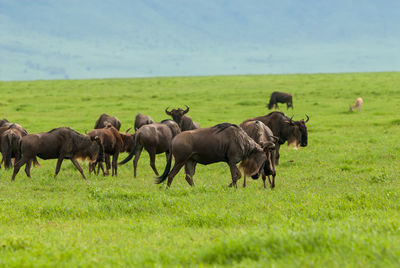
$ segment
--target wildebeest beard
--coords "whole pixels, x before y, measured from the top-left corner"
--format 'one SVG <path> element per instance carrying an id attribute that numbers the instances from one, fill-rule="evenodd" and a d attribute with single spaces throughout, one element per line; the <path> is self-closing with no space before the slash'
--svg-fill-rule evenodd
<path id="1" fill-rule="evenodd" d="M 240 167 L 243 171 L 246 176 L 255 176 L 259 175 L 260 170 L 262 170 L 262 167 L 261 169 L 257 169 L 257 163 L 254 159 L 248 158 L 246 158 L 240 163 Z"/>

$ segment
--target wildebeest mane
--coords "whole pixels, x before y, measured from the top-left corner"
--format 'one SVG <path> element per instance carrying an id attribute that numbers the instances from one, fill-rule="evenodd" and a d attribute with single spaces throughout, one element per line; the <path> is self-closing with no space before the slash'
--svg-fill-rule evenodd
<path id="1" fill-rule="evenodd" d="M 221 123 L 219 124 L 218 124 L 212 127 L 212 129 L 214 129 L 219 133 L 232 126 L 238 128 L 240 128 L 236 125 L 231 123 Z"/>

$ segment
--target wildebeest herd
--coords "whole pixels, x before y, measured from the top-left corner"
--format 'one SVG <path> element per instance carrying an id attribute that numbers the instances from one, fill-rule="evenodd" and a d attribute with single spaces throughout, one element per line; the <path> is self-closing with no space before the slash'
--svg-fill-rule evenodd
<path id="1" fill-rule="evenodd" d="M 30 171 L 32 164 L 39 165 L 37 158 L 45 159 L 57 159 L 55 176 L 59 173 L 63 159 L 70 159 L 85 180 L 85 175 L 77 160 L 89 160 L 89 174 L 93 172 L 99 174 L 100 169 L 104 175 L 108 175 L 111 169 L 112 176 L 117 176 L 119 154 L 125 152 L 130 153 L 120 164 L 125 164 L 133 158 L 133 177 L 137 176 L 137 165 L 143 148 L 148 152 L 150 159 L 150 165 L 157 176 L 155 183 L 161 183 L 168 178 L 167 187 L 171 185 L 173 179 L 184 165 L 186 178 L 189 185 L 194 186 L 193 178 L 197 163 L 205 165 L 218 162 L 226 162 L 230 169 L 232 181 L 231 186 L 235 186 L 242 174 L 237 166 L 238 162 L 244 174 L 243 186 L 246 187 L 246 175 L 256 179 L 262 176 L 265 189 L 267 176 L 271 188 L 275 187 L 276 166 L 279 162 L 279 147 L 287 141 L 288 145 L 301 146 L 307 146 L 308 137 L 306 124 L 309 119 L 296 121 L 281 112 L 275 111 L 265 115 L 244 120 L 239 126 L 231 123 L 223 123 L 207 128 L 202 128 L 187 115 L 190 108 L 186 105 L 186 109 L 179 108 L 170 110 L 166 108 L 165 113 L 173 118 L 154 123 L 151 117 L 139 113 L 135 118 L 134 133 L 120 132 L 121 122 L 117 117 L 102 114 L 96 122 L 93 130 L 86 134 L 82 134 L 68 127 L 55 128 L 47 132 L 35 134 L 30 134 L 21 126 L 4 119 L 0 121 L 0 150 L 2 154 L 2 164 L 6 168 L 11 168 L 14 158 L 14 169 L 11 179 L 14 180 L 20 169 L 25 164 L 25 174 L 30 178 Z M 269 107 L 277 106 L 277 102 L 287 103 L 288 108 L 293 107 L 292 95 L 285 93 L 274 92 L 271 96 Z M 165 153 L 167 160 L 165 169 L 160 176 L 155 165 L 155 155 Z"/>

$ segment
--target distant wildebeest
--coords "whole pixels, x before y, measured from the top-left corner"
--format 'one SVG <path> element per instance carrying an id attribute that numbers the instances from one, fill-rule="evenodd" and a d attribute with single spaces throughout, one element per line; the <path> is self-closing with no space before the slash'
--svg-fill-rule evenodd
<path id="1" fill-rule="evenodd" d="M 309 117 L 306 115 L 307 119 L 305 120 L 294 121 L 281 112 L 274 111 L 268 114 L 268 115 L 252 118 L 245 121 L 258 120 L 262 122 L 271 129 L 274 135 L 280 139 L 276 145 L 276 153 L 275 157 L 276 159 L 275 164 L 278 165 L 279 163 L 279 150 L 281 145 L 288 141 L 288 145 L 292 145 L 296 148 L 303 147 L 307 146 L 308 142 L 308 136 L 306 123 L 309 121 Z"/>
<path id="2" fill-rule="evenodd" d="M 21 152 L 21 159 L 15 163 L 12 178 L 14 180 L 21 167 L 26 163 L 25 171 L 27 176 L 30 178 L 30 169 L 33 159 L 37 156 L 43 159 L 58 159 L 56 167 L 55 176 L 58 174 L 62 163 L 64 159 L 70 159 L 74 165 L 79 171 L 84 179 L 86 179 L 82 169 L 76 159 L 84 159 L 89 158 L 89 162 L 102 161 L 104 157 L 99 138 L 95 136 L 93 140 L 87 135 L 81 134 L 71 128 L 61 127 L 50 131 L 37 134 L 30 134 L 23 137 L 22 139 L 20 148 Z"/>
<path id="3" fill-rule="evenodd" d="M 97 136 L 100 140 L 100 143 L 103 148 L 102 149 L 105 154 L 114 156 L 111 164 L 112 172 L 112 176 L 117 176 L 117 167 L 119 152 L 123 152 L 124 146 L 124 142 L 122 138 L 121 134 L 115 127 L 108 123 L 105 128 L 91 130 L 87 135 L 92 139 L 95 139 Z M 98 163 L 99 167 L 98 168 L 103 170 L 103 175 L 108 174 L 109 169 L 106 164 L 107 172 L 105 172 L 101 162 Z M 96 165 L 96 161 L 89 166 L 89 175 L 92 169 L 94 171 Z"/>
<path id="4" fill-rule="evenodd" d="M 278 142 L 279 138 L 275 137 L 272 132 L 265 124 L 257 120 L 252 121 L 247 121 L 243 122 L 240 126 L 252 139 L 262 147 L 267 157 L 262 174 L 263 184 L 266 189 L 266 176 L 268 176 L 269 183 L 271 188 L 275 188 L 275 178 L 276 174 L 275 163 L 275 144 Z M 243 187 L 246 187 L 246 176 L 244 176 Z M 272 180 L 270 179 L 270 175 L 272 175 Z"/>
<path id="5" fill-rule="evenodd" d="M 291 107 L 293 109 L 292 95 L 288 93 L 278 92 L 277 93 L 276 91 L 271 94 L 270 99 L 268 106 L 268 109 L 273 109 L 274 107 L 279 108 L 278 105 L 278 103 L 286 103 L 287 105 L 287 109 Z"/>
<path id="6" fill-rule="evenodd" d="M 171 155 L 169 155 L 165 169 L 162 175 L 156 179 L 156 183 L 161 183 L 168 178 L 167 188 L 171 185 L 173 178 L 185 164 L 185 178 L 189 185 L 194 186 L 193 177 L 197 163 L 205 165 L 218 162 L 225 162 L 229 165 L 232 179 L 232 185 L 236 187 L 237 180 L 241 177 L 241 173 L 235 164 L 240 162 L 245 174 L 254 178 L 258 178 L 264 166 L 266 159 L 265 153 L 262 148 L 239 127 L 230 123 L 222 123 L 210 128 L 199 129 L 181 132 L 172 141 Z M 174 166 L 170 172 L 173 154 L 175 161 Z"/>
<path id="7" fill-rule="evenodd" d="M 2 163 L 4 160 L 4 165 L 6 169 L 11 168 L 12 164 L 11 159 L 15 157 L 15 161 L 18 161 L 20 158 L 20 143 L 22 139 L 23 135 L 24 136 L 20 129 L 14 125 L 11 125 L 9 129 L 5 130 L 1 135 L 0 133 L 0 149 L 2 156 Z"/>
<path id="8" fill-rule="evenodd" d="M 135 137 L 135 144 L 132 151 L 127 158 L 120 162 L 120 164 L 124 164 L 135 156 L 133 163 L 134 169 L 134 176 L 136 179 L 136 175 L 137 165 L 138 161 L 143 148 L 147 151 L 150 157 L 150 165 L 157 176 L 159 175 L 155 165 L 155 160 L 156 154 L 166 153 L 167 158 L 170 153 L 169 149 L 170 149 L 172 139 L 181 132 L 181 131 L 177 123 L 172 120 L 164 120 L 159 123 L 156 123 L 145 125 L 139 128 L 134 135 Z"/>
<path id="9" fill-rule="evenodd" d="M 149 116 L 138 113 L 136 116 L 134 126 L 136 132 L 141 126 L 148 124 L 150 124 L 154 123 L 153 119 Z"/>
<path id="10" fill-rule="evenodd" d="M 360 97 L 358 97 L 355 102 L 355 105 L 351 106 L 350 107 L 350 111 L 352 111 L 357 108 L 358 112 L 360 112 L 363 104 L 363 99 Z"/>
<path id="11" fill-rule="evenodd" d="M 107 124 L 109 123 L 113 126 L 118 130 L 120 130 L 121 126 L 121 124 L 120 120 L 116 117 L 107 115 L 108 114 L 101 114 L 94 127 L 94 129 L 100 129 L 106 127 Z"/>
<path id="12" fill-rule="evenodd" d="M 171 116 L 176 123 L 177 123 L 181 130 L 182 131 L 184 131 L 196 129 L 200 128 L 200 125 L 192 120 L 191 118 L 185 115 L 185 114 L 189 112 L 189 108 L 186 104 L 186 108 L 184 111 L 182 108 L 174 109 L 170 110 L 172 111 L 168 111 L 168 106 L 165 110 L 166 114 Z"/>

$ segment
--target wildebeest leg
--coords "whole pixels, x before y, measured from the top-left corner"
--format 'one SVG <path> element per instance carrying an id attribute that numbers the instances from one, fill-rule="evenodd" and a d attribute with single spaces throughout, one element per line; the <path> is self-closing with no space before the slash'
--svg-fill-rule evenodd
<path id="1" fill-rule="evenodd" d="M 134 178 L 136 178 L 136 173 L 138 161 L 140 157 L 141 151 L 142 153 L 143 146 L 139 144 L 137 144 L 135 152 L 135 157 L 133 162 L 134 170 Z"/>
<path id="2" fill-rule="evenodd" d="M 110 174 L 109 173 L 110 167 L 111 169 L 110 158 L 110 154 L 105 154 L 105 158 L 106 170 L 106 175 Z M 104 174 L 104 169 L 102 169 L 103 171 Z"/>
<path id="3" fill-rule="evenodd" d="M 118 159 L 118 155 L 120 154 L 116 153 L 113 155 L 112 166 L 112 176 L 115 176 L 113 175 L 117 176 L 117 171 L 118 161 L 117 163 Z"/>
<path id="4" fill-rule="evenodd" d="M 277 176 L 273 174 L 272 177 L 272 182 L 270 182 L 270 185 L 271 189 L 275 188 L 275 176 Z"/>
<path id="5" fill-rule="evenodd" d="M 83 177 L 83 179 L 87 180 L 86 179 L 86 178 L 84 174 L 82 169 L 76 159 L 72 158 L 71 159 L 72 162 L 79 171 Z"/>
<path id="6" fill-rule="evenodd" d="M 25 157 L 22 157 L 16 164 L 15 162 L 14 169 L 11 180 L 14 181 L 16 176 L 18 173 L 20 169 L 29 159 Z"/>
<path id="7" fill-rule="evenodd" d="M 235 163 L 230 163 L 229 165 L 231 173 L 232 179 L 232 184 L 236 189 L 237 187 L 237 186 L 236 182 L 240 179 L 241 175 L 241 174 L 238 168 L 237 168 Z"/>
<path id="8" fill-rule="evenodd" d="M 177 162 L 175 159 L 175 163 L 174 166 L 168 176 L 167 188 L 168 186 L 169 188 L 171 184 L 173 180 L 173 179 L 177 173 L 178 173 L 185 163 L 185 161 Z"/>
<path id="9" fill-rule="evenodd" d="M 280 153 L 279 155 L 280 144 L 277 143 L 275 146 L 275 156 L 274 158 L 275 162 L 275 166 L 278 165 L 279 165 L 279 163 Z"/>
<path id="10" fill-rule="evenodd" d="M 60 155 L 58 158 L 56 166 L 55 174 L 54 177 L 56 177 L 60 170 L 61 165 L 63 161 L 64 157 L 63 155 Z"/>
<path id="11" fill-rule="evenodd" d="M 103 162 L 99 162 L 98 164 L 98 168 L 97 175 L 99 174 L 100 170 L 100 168 L 103 174 L 103 176 L 104 176 L 108 175 L 106 171 L 108 171 L 104 169 Z"/>
<path id="12" fill-rule="evenodd" d="M 195 169 L 197 162 L 190 160 L 188 160 L 185 165 L 185 171 L 186 175 L 185 178 L 188 183 L 190 186 L 194 186 L 193 176 L 195 172 Z"/>
<path id="13" fill-rule="evenodd" d="M 26 162 L 25 171 L 25 172 L 28 178 L 31 178 L 30 170 L 32 162 L 33 161 L 29 160 Z"/>
<path id="14" fill-rule="evenodd" d="M 266 188 L 266 175 L 264 174 L 262 174 L 262 178 L 264 187 L 265 190 Z M 270 176 L 268 174 L 268 180 L 271 185 L 271 183 Z"/>
<path id="15" fill-rule="evenodd" d="M 243 180 L 243 186 L 245 189 L 246 185 L 246 175 L 244 175 Z"/>
<path id="16" fill-rule="evenodd" d="M 154 172 L 158 177 L 159 175 L 159 174 L 156 168 L 155 163 L 155 159 L 156 155 L 155 150 L 152 150 L 147 153 L 149 153 L 150 161 L 150 165 L 152 168 Z"/>

